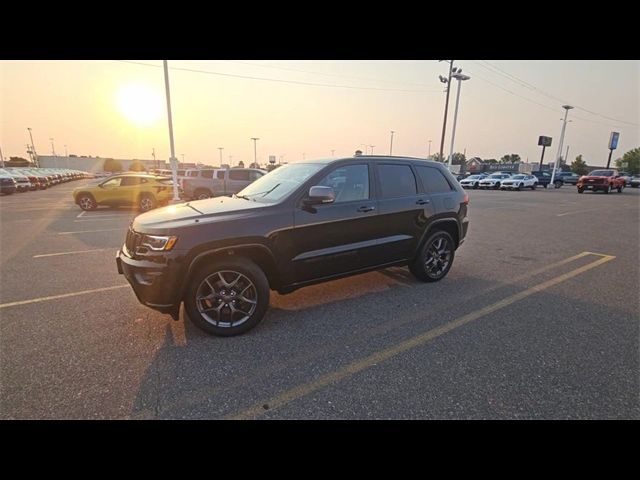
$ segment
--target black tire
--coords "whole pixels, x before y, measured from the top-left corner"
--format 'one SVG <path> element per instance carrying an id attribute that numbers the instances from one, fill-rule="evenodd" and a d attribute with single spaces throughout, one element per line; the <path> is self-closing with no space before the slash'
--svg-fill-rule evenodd
<path id="1" fill-rule="evenodd" d="M 145 212 L 149 211 L 155 208 L 158 205 L 154 196 L 150 194 L 144 194 L 139 197 L 138 206 L 140 211 Z"/>
<path id="2" fill-rule="evenodd" d="M 501 182 L 496 182 L 496 183 L 493 188 L 495 189 L 493 190 L 497 190 L 500 189 L 501 184 L 499 183 Z"/>
<path id="3" fill-rule="evenodd" d="M 212 193 L 209 190 L 205 189 L 197 189 L 194 193 L 194 199 L 198 200 L 210 198 L 212 197 Z"/>
<path id="4" fill-rule="evenodd" d="M 579 194 L 585 193 L 584 192 L 584 188 L 577 187 L 579 188 L 577 189 Z"/>
<path id="5" fill-rule="evenodd" d="M 617 189 L 618 194 L 619 193 L 623 193 L 622 192 L 624 188 L 623 186 L 619 186 Z"/>
<path id="6" fill-rule="evenodd" d="M 537 186 L 537 183 L 532 183 L 534 184 L 530 187 L 531 189 L 532 190 L 536 190 Z"/>
<path id="7" fill-rule="evenodd" d="M 81 209 L 87 211 L 94 210 L 98 207 L 94 197 L 89 193 L 84 192 L 79 194 L 77 203 Z"/>
<path id="8" fill-rule="evenodd" d="M 554 184 L 554 188 L 556 188 L 557 189 L 562 187 L 563 185 L 563 183 L 559 181 L 555 181 Z"/>
<path id="9" fill-rule="evenodd" d="M 440 280 L 446 276 L 453 263 L 455 255 L 455 246 L 454 241 L 450 234 L 443 230 L 435 230 L 427 239 L 424 243 L 415 259 L 409 264 L 409 269 L 414 276 L 423 281 L 428 282 L 435 282 Z M 443 260 L 442 253 L 435 257 L 435 251 L 445 251 L 446 256 Z M 438 244 L 440 239 L 446 242 L 446 245 Z M 438 270 L 436 271 L 429 265 L 433 265 Z"/>
<path id="10" fill-rule="evenodd" d="M 257 326 L 263 318 L 268 308 L 270 291 L 268 281 L 263 271 L 254 263 L 246 258 L 238 257 L 231 257 L 215 261 L 200 268 L 191 276 L 184 299 L 185 309 L 190 319 L 197 327 L 206 332 L 218 336 L 233 336 L 242 334 Z M 220 273 L 227 284 L 234 284 L 235 276 L 239 274 L 241 278 L 231 287 L 226 287 L 220 278 Z M 250 300 L 255 300 L 255 304 L 243 301 L 229 300 L 241 296 Z M 235 285 L 238 290 L 243 289 L 242 293 L 234 292 Z M 248 314 L 238 320 L 238 311 L 240 316 L 244 313 Z M 215 313 L 214 304 L 220 305 Z M 208 291 L 208 295 L 202 296 Z M 248 286 L 249 281 L 252 285 Z M 239 304 L 240 308 L 236 309 Z"/>
<path id="11" fill-rule="evenodd" d="M 602 191 L 606 194 L 609 194 L 612 190 L 611 185 L 609 185 Z"/>
<path id="12" fill-rule="evenodd" d="M 473 187 L 473 189 L 478 189 L 479 187 L 479 182 L 476 182 Z"/>
<path id="13" fill-rule="evenodd" d="M 520 183 L 517 188 L 518 191 L 522 191 L 523 185 L 524 184 Z"/>

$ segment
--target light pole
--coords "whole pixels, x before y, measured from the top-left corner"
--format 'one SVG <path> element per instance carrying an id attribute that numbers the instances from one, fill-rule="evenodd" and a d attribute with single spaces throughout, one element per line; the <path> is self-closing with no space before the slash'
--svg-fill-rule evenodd
<path id="1" fill-rule="evenodd" d="M 224 147 L 218 147 L 218 149 L 220 153 L 220 167 L 222 167 L 222 160 L 223 162 L 222 158 Z"/>
<path id="2" fill-rule="evenodd" d="M 555 175 L 558 162 L 559 157 L 560 158 L 564 140 L 565 130 L 566 130 L 567 118 L 569 110 L 575 108 L 569 105 L 564 105 L 563 107 L 565 110 L 565 114 L 559 143 L 558 150 L 555 161 L 554 160 L 554 165 L 550 182 L 550 186 L 554 184 Z"/>
<path id="3" fill-rule="evenodd" d="M 1 147 L 0 148 L 0 164 L 3 169 L 5 167 L 4 162 L 4 156 L 3 158 Z"/>
<path id="4" fill-rule="evenodd" d="M 334 157 L 335 155 L 335 150 L 331 150 L 331 156 Z"/>
<path id="5" fill-rule="evenodd" d="M 166 60 L 163 60 L 164 73 L 166 96 L 168 119 L 170 142 L 170 151 L 171 155 L 170 160 L 170 164 L 172 172 L 173 186 L 173 190 L 174 196 L 171 203 L 179 203 L 180 201 L 178 190 L 177 171 L 177 159 L 175 156 L 175 152 L 173 132 L 172 117 L 171 111 L 170 90 L 168 68 L 168 64 Z"/>
<path id="6" fill-rule="evenodd" d="M 157 159 L 156 161 L 155 148 L 152 148 L 152 156 L 154 160 L 155 166 L 156 164 L 156 169 L 159 169 L 159 165 Z"/>
<path id="7" fill-rule="evenodd" d="M 181 154 L 182 158 L 182 167 L 184 167 L 184 163 L 185 163 L 184 159 L 185 155 L 183 153 Z"/>
<path id="8" fill-rule="evenodd" d="M 446 95 L 444 116 L 442 132 L 440 148 L 440 159 L 444 161 L 444 145 L 446 128 L 448 105 L 449 100 L 450 86 L 452 73 L 454 60 L 449 60 L 450 65 L 448 79 L 442 76 L 438 76 L 441 82 L 447 84 Z"/>
<path id="9" fill-rule="evenodd" d="M 392 156 L 393 140 L 394 131 L 390 131 L 391 135 L 390 144 L 390 151 L 389 155 Z"/>
<path id="10" fill-rule="evenodd" d="M 52 152 L 53 156 L 56 156 L 54 145 L 54 138 L 50 138 L 52 148 Z"/>
<path id="11" fill-rule="evenodd" d="M 567 145 L 566 153 L 565 156 L 564 161 L 565 165 L 567 164 L 568 160 L 569 145 Z"/>
<path id="12" fill-rule="evenodd" d="M 67 145 L 66 144 L 64 145 L 65 149 L 65 156 L 68 157 Z"/>
<path id="13" fill-rule="evenodd" d="M 459 101 L 462 81 L 470 79 L 470 77 L 461 73 L 463 69 L 457 68 L 453 68 L 454 74 L 451 76 L 457 80 L 458 80 L 458 87 L 457 91 L 455 108 L 454 117 L 454 121 L 452 131 L 451 145 L 450 154 L 447 162 L 449 170 L 451 167 L 453 153 L 455 134 L 457 121 L 457 117 L 459 105 Z"/>
<path id="14" fill-rule="evenodd" d="M 254 137 L 250 138 L 253 140 L 254 144 L 254 163 L 257 163 L 257 141 L 261 138 Z"/>
<path id="15" fill-rule="evenodd" d="M 370 154 L 373 155 L 373 148 L 376 146 L 374 145 L 370 145 L 371 150 Z"/>
<path id="16" fill-rule="evenodd" d="M 429 140 L 428 143 L 428 159 L 431 155 L 431 146 L 432 140 Z"/>
<path id="17" fill-rule="evenodd" d="M 28 129 L 31 141 L 31 147 L 34 157 L 35 162 L 37 167 L 39 167 L 39 163 L 38 159 L 34 145 L 32 134 L 32 130 L 29 126 L 27 129 Z"/>

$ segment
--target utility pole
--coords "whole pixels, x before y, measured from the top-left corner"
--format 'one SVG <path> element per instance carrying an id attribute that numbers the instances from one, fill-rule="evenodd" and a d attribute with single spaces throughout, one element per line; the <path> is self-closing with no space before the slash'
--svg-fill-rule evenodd
<path id="1" fill-rule="evenodd" d="M 157 160 L 156 161 L 155 148 L 152 148 L 152 156 L 154 160 L 155 166 L 156 164 L 156 169 L 159 169 L 159 164 Z"/>
<path id="2" fill-rule="evenodd" d="M 257 141 L 261 138 L 254 137 L 250 138 L 253 140 L 254 144 L 254 163 L 257 163 Z"/>
<path id="3" fill-rule="evenodd" d="M 455 135 L 460 95 L 461 89 L 461 85 L 462 81 L 470 79 L 470 77 L 461 73 L 463 71 L 460 69 L 454 69 L 455 72 L 453 76 L 458 82 L 458 87 L 457 91 L 455 108 L 453 128 L 452 130 L 450 154 L 448 160 L 448 167 L 450 170 L 452 161 Z"/>
<path id="4" fill-rule="evenodd" d="M 390 149 L 390 151 L 389 155 L 392 156 L 393 140 L 394 131 L 391 131 Z"/>
<path id="5" fill-rule="evenodd" d="M 220 167 L 222 167 L 222 160 L 223 162 L 222 158 L 224 147 L 218 147 L 218 149 L 220 153 Z"/>
<path id="6" fill-rule="evenodd" d="M 177 167 L 177 159 L 175 156 L 175 152 L 172 120 L 170 96 L 170 90 L 168 68 L 168 64 L 166 60 L 163 60 L 164 73 L 166 96 L 170 144 L 170 163 L 172 172 L 173 186 L 173 190 L 174 196 L 171 203 L 179 203 L 180 201 L 178 190 Z"/>
<path id="7" fill-rule="evenodd" d="M 373 148 L 376 146 L 374 145 L 370 145 L 371 149 L 371 155 L 373 155 Z"/>
<path id="8" fill-rule="evenodd" d="M 428 143 L 428 159 L 431 155 L 431 146 L 432 140 L 429 140 Z"/>
<path id="9" fill-rule="evenodd" d="M 560 158 L 562 150 L 567 121 L 567 118 L 569 110 L 575 108 L 569 105 L 564 105 L 563 107 L 565 110 L 565 114 L 559 143 L 558 150 L 555 161 L 550 182 L 550 186 L 554 184 L 555 175 L 559 158 Z"/>
<path id="10" fill-rule="evenodd" d="M 32 134 L 32 130 L 29 126 L 27 129 L 28 129 L 31 141 L 31 148 L 34 156 L 34 160 L 37 167 L 40 167 L 38 158 L 36 152 L 33 140 Z"/>
<path id="11" fill-rule="evenodd" d="M 54 157 L 57 156 L 55 152 L 54 143 L 54 138 L 50 138 L 52 149 L 52 153 Z"/>
<path id="12" fill-rule="evenodd" d="M 444 160 L 444 146 L 446 127 L 448 106 L 450 90 L 450 86 L 453 67 L 454 60 L 449 60 L 450 65 L 448 79 L 441 76 L 439 77 L 441 82 L 447 84 L 446 95 L 444 116 L 442 132 L 440 148 L 440 159 Z"/>

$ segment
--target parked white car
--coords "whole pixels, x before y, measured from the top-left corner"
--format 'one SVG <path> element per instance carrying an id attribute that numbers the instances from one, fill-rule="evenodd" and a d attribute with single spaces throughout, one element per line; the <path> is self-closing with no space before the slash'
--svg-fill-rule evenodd
<path id="1" fill-rule="evenodd" d="M 499 188 L 503 190 L 509 189 L 512 190 L 521 190 L 524 188 L 531 188 L 533 191 L 537 187 L 538 181 L 537 177 L 532 175 L 522 174 L 517 174 L 513 176 L 504 180 Z"/>
<path id="2" fill-rule="evenodd" d="M 480 181 L 479 188 L 484 189 L 490 188 L 495 189 L 499 189 L 503 181 L 508 178 L 512 178 L 510 174 L 502 173 L 495 173 Z"/>
<path id="3" fill-rule="evenodd" d="M 463 179 L 459 182 L 462 187 L 465 188 L 471 188 L 475 189 L 479 188 L 480 184 L 480 181 L 487 177 L 485 176 L 487 175 L 483 175 L 477 174 L 479 175 L 471 175 Z"/>

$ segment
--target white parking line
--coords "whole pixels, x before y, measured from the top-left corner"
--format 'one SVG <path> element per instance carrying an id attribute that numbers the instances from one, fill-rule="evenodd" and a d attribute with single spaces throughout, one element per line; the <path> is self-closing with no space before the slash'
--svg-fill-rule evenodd
<path id="1" fill-rule="evenodd" d="M 22 305 L 29 304 L 51 300 L 65 298 L 75 296 L 112 290 L 129 287 L 126 283 L 125 285 L 121 285 L 109 287 L 87 290 L 64 294 L 37 298 L 21 301 L 0 304 L 0 309 L 5 308 Z"/>
<path id="2" fill-rule="evenodd" d="M 123 231 L 123 227 L 119 228 L 104 229 L 94 230 L 78 231 L 58 232 L 58 235 L 68 235 L 73 234 L 92 233 L 102 232 L 113 231 Z"/>
<path id="3" fill-rule="evenodd" d="M 103 251 L 108 250 L 116 250 L 114 249 L 109 249 L 103 248 L 101 249 L 97 249 L 87 250 L 77 251 L 65 252 L 46 254 L 35 255 L 31 258 L 41 258 L 48 257 L 65 255 L 86 253 Z"/>
<path id="4" fill-rule="evenodd" d="M 87 212 L 83 211 L 75 218 L 79 218 L 83 216 L 83 215 Z"/>

